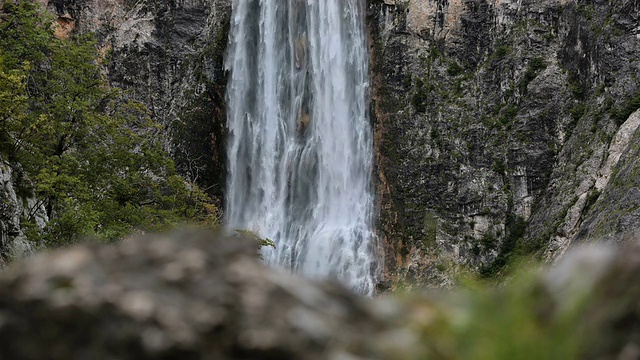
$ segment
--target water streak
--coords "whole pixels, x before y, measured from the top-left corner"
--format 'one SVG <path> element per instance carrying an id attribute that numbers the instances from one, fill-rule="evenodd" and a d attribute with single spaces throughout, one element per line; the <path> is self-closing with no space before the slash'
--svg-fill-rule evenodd
<path id="1" fill-rule="evenodd" d="M 373 228 L 373 199 L 371 185 L 372 161 L 372 137 L 368 114 L 368 57 L 364 24 L 365 0 L 236 0 L 233 5 L 227 68 L 231 70 L 228 92 L 228 178 L 225 215 L 228 228 L 252 230 L 275 241 L 277 248 L 263 251 L 267 261 L 310 276 L 335 278 L 364 294 L 373 294 L 377 267 L 377 241 Z"/>

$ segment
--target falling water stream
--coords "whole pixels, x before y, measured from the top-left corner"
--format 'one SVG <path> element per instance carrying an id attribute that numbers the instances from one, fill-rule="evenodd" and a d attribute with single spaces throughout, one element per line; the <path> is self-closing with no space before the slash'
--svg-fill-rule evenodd
<path id="1" fill-rule="evenodd" d="M 373 228 L 372 161 L 372 137 L 368 114 L 368 57 L 364 24 L 365 0 L 236 0 L 233 5 L 227 66 L 231 71 L 228 93 L 228 178 L 225 213 L 227 228 L 250 230 L 275 241 L 276 249 L 266 248 L 263 255 L 267 262 L 313 277 L 337 279 L 360 293 L 373 294 L 377 268 L 377 242 Z"/>

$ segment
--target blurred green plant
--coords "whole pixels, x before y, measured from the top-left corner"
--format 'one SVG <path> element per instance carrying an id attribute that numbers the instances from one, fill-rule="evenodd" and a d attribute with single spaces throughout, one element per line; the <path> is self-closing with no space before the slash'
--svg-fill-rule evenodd
<path id="1" fill-rule="evenodd" d="M 560 360 L 580 358 L 587 335 L 579 326 L 586 304 L 586 294 L 577 295 L 564 305 L 572 306 L 560 306 L 539 281 L 538 271 L 529 264 L 522 263 L 508 281 L 498 286 L 492 283 L 475 279 L 470 274 L 458 280 L 460 285 L 455 291 L 418 296 L 411 292 L 397 294 L 407 307 L 409 327 L 416 336 L 415 343 L 398 350 L 392 346 L 393 352 L 388 358 L 395 359 L 430 359 L 447 360 L 462 359 L 485 360 L 539 359 Z"/>

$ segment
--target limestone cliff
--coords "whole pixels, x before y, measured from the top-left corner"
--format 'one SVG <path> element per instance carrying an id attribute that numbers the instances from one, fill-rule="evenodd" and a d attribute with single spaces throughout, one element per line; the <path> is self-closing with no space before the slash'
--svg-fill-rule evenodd
<path id="1" fill-rule="evenodd" d="M 372 74 L 382 231 L 387 243 L 388 280 L 411 278 L 433 283 L 447 283 L 441 271 L 443 259 L 492 275 L 500 270 L 514 250 L 540 254 L 553 261 L 574 242 L 623 238 L 638 225 L 636 183 L 637 115 L 629 117 L 640 105 L 639 3 L 632 1 L 395 0 L 371 1 L 369 8 L 372 56 Z"/>
<path id="2" fill-rule="evenodd" d="M 380 232 L 386 244 L 386 283 L 391 284 L 407 279 L 443 286 L 451 282 L 446 269 L 456 264 L 491 275 L 500 271 L 514 252 L 539 254 L 552 261 L 560 256 L 572 243 L 606 239 L 620 242 L 639 225 L 636 165 L 638 115 L 630 116 L 640 105 L 639 6 L 638 1 L 524 0 L 369 0 L 368 26 L 370 31 L 372 102 L 376 140 Z M 226 80 L 222 63 L 230 14 L 231 0 L 171 1 L 77 1 L 55 0 L 46 3 L 58 15 L 61 37 L 72 31 L 96 31 L 103 48 L 110 81 L 144 102 L 172 136 L 171 147 L 183 173 L 209 187 L 210 192 L 222 195 L 224 180 L 224 96 Z"/>
<path id="3" fill-rule="evenodd" d="M 47 213 L 43 204 L 32 194 L 24 191 L 24 186 L 19 186 L 24 180 L 14 169 L 15 164 L 11 164 L 3 159 L 0 159 L 0 268 L 2 268 L 9 262 L 13 260 L 34 253 L 34 244 L 28 241 L 26 234 L 30 226 L 34 228 L 43 229 L 48 221 Z M 29 225 L 27 219 L 32 219 L 32 223 Z"/>
<path id="4" fill-rule="evenodd" d="M 170 1 L 150 0 L 140 1 L 118 0 L 83 0 L 79 1 L 52 0 L 43 1 L 49 10 L 58 15 L 59 34 L 96 32 L 105 61 L 105 70 L 111 84 L 128 92 L 129 96 L 145 104 L 149 109 L 151 116 L 164 126 L 171 139 L 171 144 L 166 144 L 174 155 L 182 174 L 206 187 L 215 195 L 220 195 L 224 185 L 224 125 L 226 121 L 224 99 L 226 79 L 223 63 L 226 46 L 231 7 L 231 0 L 188 0 Z"/>

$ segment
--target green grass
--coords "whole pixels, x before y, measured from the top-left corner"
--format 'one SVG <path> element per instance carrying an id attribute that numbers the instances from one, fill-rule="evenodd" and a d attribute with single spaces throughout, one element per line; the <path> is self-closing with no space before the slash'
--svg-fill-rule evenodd
<path id="1" fill-rule="evenodd" d="M 586 294 L 572 294 L 557 304 L 541 284 L 537 267 L 528 262 L 518 263 L 519 271 L 506 282 L 498 286 L 469 277 L 460 279 L 461 285 L 455 291 L 434 296 L 430 295 L 418 297 L 411 293 L 399 294 L 400 298 L 409 304 L 409 326 L 417 335 L 416 346 L 406 347 L 393 354 L 389 359 L 482 360 L 541 360 L 562 360 L 579 358 L 584 350 L 588 333 L 580 325 L 584 317 Z"/>

